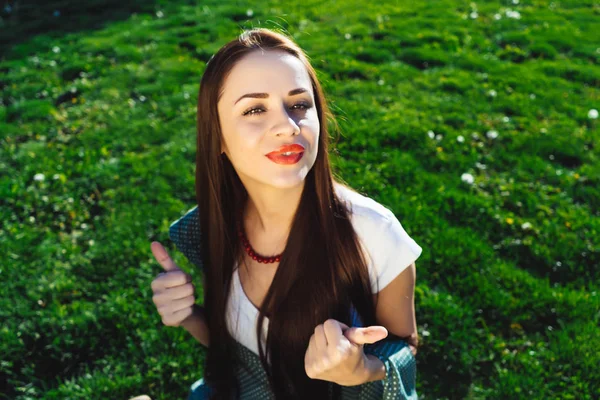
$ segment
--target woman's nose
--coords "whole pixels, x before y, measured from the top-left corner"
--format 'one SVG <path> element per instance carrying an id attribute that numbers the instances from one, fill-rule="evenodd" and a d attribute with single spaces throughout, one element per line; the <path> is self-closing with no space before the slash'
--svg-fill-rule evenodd
<path id="1" fill-rule="evenodd" d="M 296 121 L 292 110 L 288 110 L 286 106 L 284 105 L 274 112 L 273 115 L 276 115 L 276 119 L 273 124 L 272 129 L 273 134 L 297 134 L 301 131 Z"/>

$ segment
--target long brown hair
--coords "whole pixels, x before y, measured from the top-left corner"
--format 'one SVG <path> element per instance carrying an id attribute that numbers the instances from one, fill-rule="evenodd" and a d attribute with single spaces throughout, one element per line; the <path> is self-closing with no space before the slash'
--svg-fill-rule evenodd
<path id="1" fill-rule="evenodd" d="M 311 80 L 320 126 L 317 159 L 307 176 L 299 204 L 292 222 L 291 230 L 277 270 L 260 310 L 257 328 L 259 355 L 268 377 L 271 388 L 277 399 L 327 399 L 330 385 L 335 398 L 339 393 L 339 387 L 326 381 L 309 379 L 304 368 L 304 356 L 315 327 L 331 317 L 352 327 L 349 308 L 353 305 L 365 326 L 375 325 L 375 309 L 366 262 L 349 217 L 351 210 L 334 192 L 333 182 L 350 189 L 341 179 L 334 179 L 329 163 L 327 122 L 335 122 L 327 106 L 323 92 L 315 72 L 303 50 L 285 34 L 264 28 L 256 28 L 244 32 L 224 46 L 209 60 L 201 80 L 198 99 L 197 118 L 196 192 L 202 235 L 201 250 L 204 266 L 204 304 L 210 336 L 210 345 L 207 352 L 204 380 L 214 391 L 216 399 L 228 399 L 239 390 L 233 371 L 235 362 L 234 341 L 226 326 L 226 308 L 235 260 L 242 260 L 243 247 L 236 233 L 236 219 L 245 205 L 248 194 L 227 156 L 221 155 L 222 137 L 217 108 L 224 81 L 237 61 L 249 53 L 258 49 L 282 50 L 298 58 L 305 66 Z M 260 342 L 262 325 L 265 315 L 269 315 L 269 327 L 264 350 Z"/>

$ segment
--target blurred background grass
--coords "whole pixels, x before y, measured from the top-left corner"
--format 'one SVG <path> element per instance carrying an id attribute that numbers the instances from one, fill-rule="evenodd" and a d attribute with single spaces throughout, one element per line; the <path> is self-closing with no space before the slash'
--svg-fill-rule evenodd
<path id="1" fill-rule="evenodd" d="M 190 385 L 203 375 L 204 350 L 184 329 L 164 327 L 152 302 L 150 282 L 161 270 L 150 252 L 150 241 L 161 241 L 180 266 L 192 275 L 201 300 L 200 275 L 168 239 L 168 225 L 194 205 L 195 111 L 199 81 L 207 60 L 219 47 L 245 29 L 260 26 L 286 30 L 309 54 L 340 124 L 341 135 L 333 140 L 332 156 L 336 172 L 353 187 L 391 208 L 424 251 L 419 261 L 416 294 L 417 320 L 422 346 L 417 356 L 420 399 L 591 399 L 600 396 L 600 281 L 600 179 L 598 115 L 600 37 L 596 28 L 600 9 L 594 1 L 438 1 L 434 2 L 284 1 L 64 1 L 6 1 L 0 13 L 0 144 L 0 245 L 3 288 L 0 297 L 0 397 L 6 399 L 124 399 L 143 392 L 155 399 L 185 398 Z"/>

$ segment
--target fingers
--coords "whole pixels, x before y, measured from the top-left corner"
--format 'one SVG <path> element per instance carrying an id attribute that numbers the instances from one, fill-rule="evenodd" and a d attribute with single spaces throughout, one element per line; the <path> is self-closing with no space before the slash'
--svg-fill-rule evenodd
<path id="1" fill-rule="evenodd" d="M 382 326 L 369 326 L 371 327 L 360 328 L 354 327 L 349 329 L 344 332 L 344 336 L 350 341 L 355 344 L 359 345 L 366 344 L 371 344 L 383 339 L 388 336 L 388 332 L 386 328 Z"/>
<path id="2" fill-rule="evenodd" d="M 151 286 L 154 294 L 152 298 L 162 319 L 163 324 L 170 326 L 179 326 L 193 313 L 195 301 L 195 287 L 191 282 L 193 277 L 183 271 L 177 266 L 161 243 L 155 241 L 151 243 L 151 250 L 154 256 L 165 272 L 160 273 L 152 282 Z"/>
<path id="3" fill-rule="evenodd" d="M 326 337 L 323 324 L 321 324 L 316 327 L 315 328 L 314 334 L 315 346 L 318 352 L 326 352 L 328 343 Z"/>
<path id="4" fill-rule="evenodd" d="M 159 314 L 164 315 L 173 314 L 179 311 L 190 307 L 195 304 L 195 296 L 188 296 L 188 297 L 181 299 L 169 301 L 169 302 L 163 305 L 157 307 Z"/>
<path id="5" fill-rule="evenodd" d="M 161 314 L 161 318 L 164 325 L 169 326 L 181 326 L 182 322 L 186 320 L 189 316 L 193 314 L 193 307 L 187 307 L 173 313 L 165 314 Z"/>
<path id="6" fill-rule="evenodd" d="M 328 350 L 331 348 L 343 349 L 344 337 L 349 341 L 356 345 L 371 344 L 381 340 L 388 336 L 388 332 L 386 328 L 382 326 L 356 327 L 349 328 L 347 325 L 334 319 L 327 319 L 324 323 L 317 326 L 314 333 L 315 343 L 316 347 L 320 350 Z"/>
<path id="7" fill-rule="evenodd" d="M 166 250 L 160 242 L 155 241 L 151 243 L 151 250 L 155 258 L 163 268 L 167 272 L 168 272 L 180 269 L 171 258 Z"/>
<path id="8" fill-rule="evenodd" d="M 153 281 L 151 285 L 153 291 L 156 292 L 166 288 L 181 286 L 192 281 L 192 277 L 179 268 L 168 254 L 163 245 L 159 242 L 155 241 L 151 243 L 151 250 L 155 258 L 165 271 L 157 276 Z"/>
<path id="9" fill-rule="evenodd" d="M 152 298 L 155 304 L 159 306 L 165 303 L 173 300 L 177 300 L 185 298 L 189 296 L 195 295 L 195 288 L 192 282 L 184 285 L 171 288 L 162 291 L 160 290 L 155 291 Z"/>
<path id="10" fill-rule="evenodd" d="M 344 324 L 334 319 L 329 319 L 324 322 L 323 327 L 327 342 L 335 346 L 341 342 L 343 337 L 342 328 Z"/>
<path id="11" fill-rule="evenodd" d="M 162 291 L 164 289 L 177 287 L 185 285 L 192 281 L 192 277 L 188 274 L 181 270 L 175 270 L 167 273 L 161 273 L 152 281 L 151 286 L 154 292 Z"/>

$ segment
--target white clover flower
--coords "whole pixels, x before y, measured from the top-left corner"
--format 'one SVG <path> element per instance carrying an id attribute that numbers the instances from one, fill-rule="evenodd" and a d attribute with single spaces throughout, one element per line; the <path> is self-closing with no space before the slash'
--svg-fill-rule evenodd
<path id="1" fill-rule="evenodd" d="M 486 135 L 489 139 L 496 139 L 498 136 L 498 132 L 494 130 L 491 130 L 487 132 Z"/>
<path id="2" fill-rule="evenodd" d="M 52 49 L 53 52 L 56 53 L 60 53 L 60 48 L 58 46 L 54 46 Z"/>
<path id="3" fill-rule="evenodd" d="M 384 85 L 385 81 L 383 79 L 379 79 L 377 83 L 377 84 L 381 86 Z"/>
<path id="4" fill-rule="evenodd" d="M 474 180 L 474 178 L 472 174 L 468 173 L 463 173 L 461 176 L 461 180 L 469 184 L 473 184 Z"/>
<path id="5" fill-rule="evenodd" d="M 427 135 L 430 137 L 428 138 L 434 139 L 435 137 L 435 133 L 431 130 L 430 129 L 427 133 Z"/>
<path id="6" fill-rule="evenodd" d="M 590 109 L 588 112 L 588 118 L 591 119 L 597 119 L 599 114 L 597 109 Z"/>
<path id="7" fill-rule="evenodd" d="M 495 97 L 497 96 L 497 92 L 496 91 L 492 89 L 493 90 L 488 91 L 487 95 L 488 94 L 491 97 Z"/>
<path id="8" fill-rule="evenodd" d="M 346 33 L 344 36 L 346 40 L 347 38 L 347 40 L 351 39 L 352 35 L 350 33 Z"/>
<path id="9" fill-rule="evenodd" d="M 518 19 L 522 18 L 521 17 L 520 13 L 518 11 L 508 10 L 506 12 L 506 16 L 509 18 Z"/>
<path id="10" fill-rule="evenodd" d="M 159 18 L 161 18 L 165 15 L 164 14 L 163 12 L 159 10 L 159 11 L 156 12 L 156 16 Z"/>
<path id="11" fill-rule="evenodd" d="M 504 116 L 502 119 L 503 122 L 508 123 L 510 120 L 511 119 L 507 116 Z"/>
<path id="12" fill-rule="evenodd" d="M 34 175 L 34 180 L 37 181 L 44 181 L 45 177 L 46 176 L 42 173 L 38 173 Z"/>
<path id="13" fill-rule="evenodd" d="M 536 95 L 533 93 L 532 92 L 529 96 L 531 100 L 532 98 L 532 100 L 536 98 Z"/>
<path id="14" fill-rule="evenodd" d="M 517 5 L 519 4 L 519 0 L 512 0 L 512 4 Z"/>
<path id="15" fill-rule="evenodd" d="M 486 165 L 478 162 L 475 163 L 475 164 L 477 168 L 482 169 L 486 169 L 487 167 Z"/>
<path id="16" fill-rule="evenodd" d="M 246 13 L 246 14 L 248 17 L 252 17 L 253 15 L 253 11 L 252 9 L 248 9 Z"/>
<path id="17" fill-rule="evenodd" d="M 461 135 L 460 134 L 457 138 L 457 140 L 459 143 L 463 143 L 464 141 L 464 137 Z"/>
<path id="18" fill-rule="evenodd" d="M 521 225 L 521 227 L 524 231 L 525 230 L 531 229 L 532 225 L 531 223 L 527 222 L 526 222 Z"/>
<path id="19" fill-rule="evenodd" d="M 470 13 L 470 18 L 474 19 L 478 18 L 478 13 L 475 11 L 474 11 Z"/>
<path id="20" fill-rule="evenodd" d="M 437 134 L 435 138 L 438 142 L 439 141 L 442 140 L 443 136 L 441 134 Z"/>
<path id="21" fill-rule="evenodd" d="M 501 14 L 497 13 L 495 14 L 494 15 L 494 19 L 496 20 L 500 20 L 501 18 Z"/>

